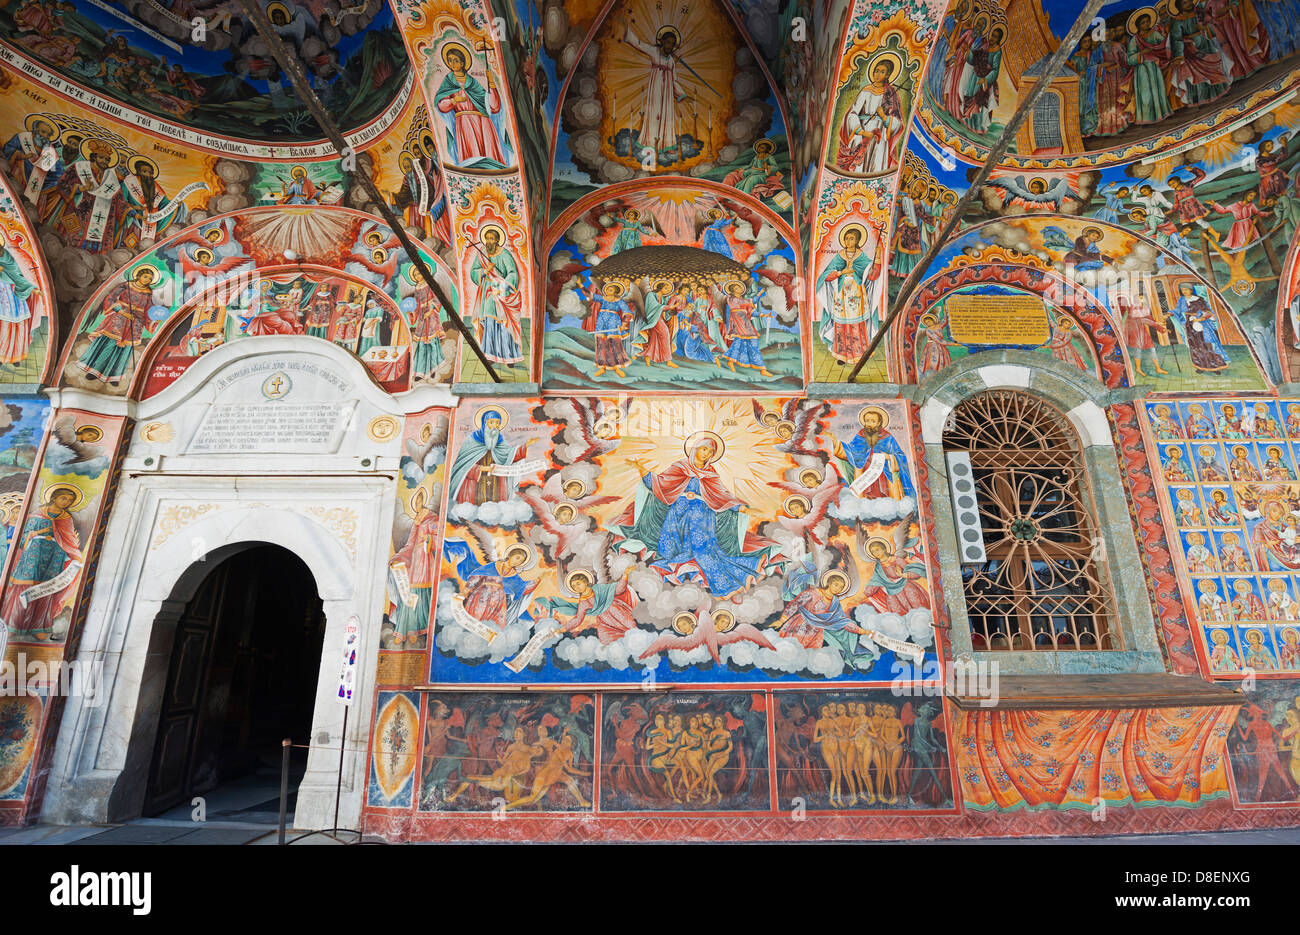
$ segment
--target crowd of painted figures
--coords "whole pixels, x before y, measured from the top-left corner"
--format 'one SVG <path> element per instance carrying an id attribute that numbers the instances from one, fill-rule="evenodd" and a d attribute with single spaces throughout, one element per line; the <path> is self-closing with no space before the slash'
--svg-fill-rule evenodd
<path id="1" fill-rule="evenodd" d="M 1078 79 L 1079 130 L 1084 137 L 1113 137 L 1134 127 L 1160 124 L 1183 110 L 1218 101 L 1236 84 L 1300 50 L 1300 6 L 1293 0 L 1165 0 L 1111 17 L 1102 29 L 1086 32 L 1067 62 Z M 999 82 L 1009 27 L 998 5 L 961 0 L 944 21 L 927 80 L 929 97 L 954 119 L 977 133 L 989 133 L 999 101 Z"/>
<path id="2" fill-rule="evenodd" d="M 1169 486 L 1185 567 L 1193 583 L 1197 619 L 1203 628 L 1212 673 L 1239 674 L 1248 669 L 1267 672 L 1300 671 L 1300 497 L 1296 453 L 1300 446 L 1300 403 L 1292 401 L 1200 400 L 1148 404 L 1147 409 L 1165 481 Z"/>
<path id="3" fill-rule="evenodd" d="M 756 370 L 764 377 L 773 376 L 764 363 L 761 338 L 765 326 L 772 317 L 745 282 L 735 278 L 719 283 L 706 278 L 691 276 L 627 282 L 614 280 L 586 293 L 591 310 L 583 326 L 595 336 L 595 377 L 611 370 L 625 378 L 624 367 L 633 360 L 677 369 L 676 358 L 727 367 L 734 373 L 738 367 Z"/>

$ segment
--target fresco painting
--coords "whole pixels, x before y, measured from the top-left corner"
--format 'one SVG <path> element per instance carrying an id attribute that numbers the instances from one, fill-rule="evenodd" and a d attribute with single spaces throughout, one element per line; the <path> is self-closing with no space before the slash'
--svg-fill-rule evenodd
<path id="1" fill-rule="evenodd" d="M 512 813 L 584 811 L 592 808 L 595 754 L 595 698 L 585 694 L 525 694 L 499 695 L 431 693 L 425 697 L 425 718 L 421 751 L 419 810 L 423 812 L 477 812 Z"/>
<path id="2" fill-rule="evenodd" d="M 1294 806 L 1300 803 L 1300 683 L 1292 679 L 1261 682 L 1230 724 L 1228 751 L 1236 800 L 1243 805 L 1280 804 Z"/>
<path id="3" fill-rule="evenodd" d="M 436 409 L 407 418 L 403 435 L 396 504 L 392 534 L 392 550 L 388 566 L 388 587 L 380 646 L 385 649 L 421 649 L 426 646 L 433 609 L 433 599 L 438 567 L 438 546 L 450 412 Z"/>
<path id="4" fill-rule="evenodd" d="M 331 341 L 361 359 L 381 386 L 398 391 L 419 382 L 449 382 L 455 345 L 447 339 L 441 307 L 391 230 L 366 216 L 345 209 L 302 206 L 287 215 L 268 208 L 210 219 L 169 238 L 115 276 L 88 304 L 62 371 L 68 384 L 123 396 L 135 380 L 143 379 L 149 395 L 162 390 L 205 353 L 232 340 L 259 335 L 304 335 Z M 422 255 L 446 295 L 457 294 L 447 270 L 432 255 Z"/>
<path id="5" fill-rule="evenodd" d="M 852 691 L 774 692 L 776 784 L 781 808 L 794 808 L 798 799 L 810 810 L 861 809 L 939 811 L 954 809 L 943 704 L 939 697 L 902 698 L 895 691 Z"/>
<path id="6" fill-rule="evenodd" d="M 698 400 L 633 397 L 462 402 L 453 429 L 433 681 L 634 681 L 653 671 L 659 681 L 698 682 L 881 677 L 898 654 L 918 660 L 934 650 L 926 545 L 919 527 L 907 411 L 900 403 L 833 403 L 798 399 Z"/>
<path id="7" fill-rule="evenodd" d="M 312 141 L 324 136 L 275 62 L 265 55 L 265 48 L 236 0 L 204 4 L 205 30 L 197 44 L 191 15 L 182 15 L 183 5 L 132 0 L 115 8 L 90 4 L 53 3 L 46 0 L 19 0 L 0 11 L 0 42 L 67 80 L 163 121 L 197 127 L 209 133 L 254 140 Z M 410 69 L 388 4 L 342 7 L 319 0 L 292 2 L 267 3 L 264 10 L 275 31 L 298 59 L 333 119 L 350 132 L 372 121 L 384 111 Z M 177 41 L 190 45 L 181 62 Z"/>
<path id="8" fill-rule="evenodd" d="M 553 217 L 600 185 L 622 181 L 639 174 L 693 176 L 719 181 L 757 199 L 789 220 L 793 218 L 789 155 L 781 109 L 760 65 L 723 7 L 714 1 L 668 6 L 643 0 L 623 0 L 606 15 L 591 41 L 593 50 L 578 60 L 563 99 L 551 193 L 551 210 Z"/>
<path id="9" fill-rule="evenodd" d="M 1107 807 L 1194 806 L 1229 797 L 1227 740 L 1236 712 L 1236 706 L 1131 710 L 965 711 L 957 714 L 954 745 L 965 809 L 983 812 L 998 810 L 1095 810 L 1102 801 Z"/>
<path id="10" fill-rule="evenodd" d="M 1229 3 L 1218 0 L 1174 0 L 1154 5 L 1128 3 L 1104 10 L 1101 22 L 1085 33 L 1052 83 L 1047 104 L 1018 132 L 1014 151 L 1023 156 L 1077 155 L 1113 150 L 1178 133 L 1190 127 L 1200 130 L 1231 114 L 1233 108 L 1267 102 L 1292 89 L 1300 31 L 1288 6 L 1276 2 Z M 1076 4 L 1012 2 L 1005 5 L 969 0 L 955 4 L 945 17 L 938 46 L 926 74 L 923 122 L 935 133 L 978 146 L 996 138 L 1065 35 L 1079 10 Z"/>
<path id="11" fill-rule="evenodd" d="M 376 709 L 367 794 L 368 805 L 377 807 L 408 808 L 412 805 L 419 753 L 420 732 L 419 699 L 414 693 L 379 691 L 376 698 Z"/>
<path id="12" fill-rule="evenodd" d="M 1145 403 L 1145 420 L 1159 458 L 1165 503 L 1180 536 L 1175 562 L 1186 576 L 1185 599 L 1196 622 L 1197 643 L 1207 675 L 1233 679 L 1300 674 L 1300 611 L 1296 576 L 1299 572 L 1300 482 L 1295 454 L 1300 443 L 1300 399 L 1237 398 L 1197 398 Z"/>
<path id="13" fill-rule="evenodd" d="M 612 812 L 635 810 L 674 811 L 765 811 L 769 810 L 768 728 L 767 697 L 760 693 L 710 692 L 648 695 L 644 694 L 602 694 L 601 811 Z"/>
<path id="14" fill-rule="evenodd" d="M 552 248 L 548 262 L 546 343 L 543 355 L 543 382 L 547 390 L 619 389 L 634 384 L 643 389 L 682 390 L 701 388 L 740 392 L 757 386 L 797 388 L 801 384 L 800 315 L 794 250 L 772 221 L 752 208 L 711 191 L 662 186 L 637 195 L 589 203 Z"/>
<path id="15" fill-rule="evenodd" d="M 61 410 L 51 424 L 35 485 L 9 548 L 7 574 L 0 602 L 0 619 L 8 629 L 11 643 L 62 643 L 66 638 L 110 478 L 109 467 L 121 436 L 122 420 L 70 409 Z"/>

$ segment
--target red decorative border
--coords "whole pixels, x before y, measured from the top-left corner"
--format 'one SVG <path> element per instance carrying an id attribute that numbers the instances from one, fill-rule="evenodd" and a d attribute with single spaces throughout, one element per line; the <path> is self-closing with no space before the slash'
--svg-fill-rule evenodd
<path id="1" fill-rule="evenodd" d="M 1109 808 L 1104 821 L 1093 821 L 1089 811 L 968 812 L 960 816 L 930 816 L 808 813 L 800 821 L 791 816 L 600 815 L 514 815 L 501 821 L 488 816 L 445 816 L 366 813 L 362 820 L 362 832 L 392 841 L 546 841 L 550 842 L 693 841 L 753 841 L 757 842 L 940 839 L 987 837 L 1071 836 L 1078 837 L 1206 831 L 1243 831 L 1263 828 L 1300 827 L 1300 814 L 1295 809 L 1279 808 L 1236 810 L 1226 798 L 1195 809 L 1179 807 Z"/>
<path id="2" fill-rule="evenodd" d="M 1177 576 L 1165 531 L 1165 524 L 1147 456 L 1145 440 L 1138 421 L 1136 404 L 1128 402 L 1110 406 L 1107 411 L 1116 440 L 1129 500 L 1130 517 L 1140 544 L 1140 553 L 1159 626 L 1157 632 L 1170 670 L 1181 675 L 1194 675 L 1200 670 Z"/>
<path id="3" fill-rule="evenodd" d="M 1103 381 L 1110 389 L 1130 386 L 1126 355 L 1115 326 L 1103 307 L 1086 291 L 1053 271 L 1006 263 L 977 263 L 956 268 L 932 277 L 919 290 L 909 307 L 899 343 L 901 383 L 913 384 L 918 382 L 915 354 L 917 323 L 933 304 L 961 286 L 988 283 L 1020 288 L 1040 295 L 1050 302 L 1049 296 L 1062 294 L 1078 296 L 1078 301 L 1069 307 L 1052 302 L 1053 308 L 1078 322 L 1090 338 L 1101 368 Z"/>

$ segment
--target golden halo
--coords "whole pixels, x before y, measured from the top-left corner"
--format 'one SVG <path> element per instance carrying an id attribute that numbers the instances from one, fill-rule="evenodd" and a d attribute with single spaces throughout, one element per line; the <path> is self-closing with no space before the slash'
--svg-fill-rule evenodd
<path id="1" fill-rule="evenodd" d="M 602 294 L 607 296 L 613 293 L 614 298 L 620 298 L 626 293 L 626 287 L 620 280 L 610 280 L 601 285 L 601 290 Z"/>
<path id="2" fill-rule="evenodd" d="M 501 421 L 501 428 L 503 429 L 508 425 L 509 419 L 509 413 L 500 406 L 490 405 L 480 408 L 476 413 L 474 419 L 474 426 L 476 430 L 481 427 L 483 423 L 483 417 L 490 412 L 497 413 Z"/>
<path id="3" fill-rule="evenodd" d="M 292 21 L 292 15 L 288 5 L 280 0 L 272 0 L 266 7 L 266 15 L 268 20 L 270 20 L 273 12 L 282 12 L 285 16 L 287 21 Z"/>
<path id="4" fill-rule="evenodd" d="M 770 410 L 763 411 L 758 420 L 761 425 L 770 428 L 774 426 L 780 419 L 779 413 Z"/>
<path id="5" fill-rule="evenodd" d="M 795 494 L 786 497 L 783 503 L 783 509 L 787 514 L 791 514 L 791 506 L 796 503 L 801 503 L 804 508 L 804 514 L 807 515 L 811 510 L 811 502 L 807 497 Z"/>
<path id="6" fill-rule="evenodd" d="M 690 612 L 685 611 L 677 613 L 673 618 L 672 623 L 672 629 L 681 635 L 688 636 L 693 633 L 697 625 L 696 617 Z"/>
<path id="7" fill-rule="evenodd" d="M 830 588 L 830 583 L 833 579 L 838 578 L 843 582 L 843 587 L 838 590 L 830 589 L 838 596 L 845 594 L 849 590 L 850 581 L 849 577 L 845 572 L 835 569 L 831 569 L 824 573 L 819 582 L 819 586 L 823 588 Z"/>
<path id="8" fill-rule="evenodd" d="M 478 229 L 477 235 L 480 241 L 484 241 L 487 231 L 496 231 L 499 243 L 503 248 L 507 243 L 507 239 L 506 234 L 501 225 L 494 223 L 487 223 Z"/>
<path id="9" fill-rule="evenodd" d="M 301 165 L 297 165 L 291 168 L 291 178 L 306 178 L 308 173 L 305 167 Z"/>
<path id="10" fill-rule="evenodd" d="M 1300 631 L 1295 627 L 1284 627 L 1279 632 L 1279 636 L 1284 639 L 1289 634 L 1296 635 L 1299 640 L 1300 638 Z"/>
<path id="11" fill-rule="evenodd" d="M 676 45 L 679 49 L 681 45 L 681 32 L 674 26 L 670 24 L 661 27 L 655 35 L 657 45 L 665 36 L 669 34 L 673 35 L 676 41 Z"/>
<path id="12" fill-rule="evenodd" d="M 985 35 L 991 22 L 991 16 L 986 12 L 980 12 L 975 18 L 972 25 L 973 35 L 980 36 Z M 983 26 L 980 25 L 983 20 Z"/>
<path id="13" fill-rule="evenodd" d="M 435 160 L 437 159 L 436 145 L 434 136 L 430 131 L 424 130 L 417 137 L 413 144 L 412 148 L 428 158 Z"/>
<path id="14" fill-rule="evenodd" d="M 415 157 L 411 151 L 407 150 L 403 150 L 399 155 L 399 169 L 403 167 L 404 162 L 408 166 L 413 167 Z M 406 171 L 410 171 L 409 167 Z"/>
<path id="15" fill-rule="evenodd" d="M 100 441 L 103 437 L 103 433 L 102 429 L 94 425 L 84 425 L 82 426 L 77 426 L 74 431 L 74 436 L 86 433 L 89 437 L 85 440 L 91 443 Z"/>
<path id="16" fill-rule="evenodd" d="M 53 135 L 49 138 L 49 142 L 53 143 L 58 141 L 62 132 L 56 122 L 42 114 L 29 114 L 24 121 L 24 127 L 29 132 L 34 132 L 34 127 L 36 123 L 44 123 L 54 131 Z"/>
<path id="17" fill-rule="evenodd" d="M 865 417 L 868 413 L 873 412 L 877 413 L 880 417 L 881 422 L 880 427 L 883 430 L 888 427 L 890 420 L 888 413 L 882 408 L 878 406 L 866 406 L 859 412 L 858 417 L 859 424 L 865 428 Z"/>
<path id="18" fill-rule="evenodd" d="M 565 588 L 568 592 L 576 595 L 577 592 L 572 583 L 575 577 L 584 577 L 593 587 L 596 582 L 596 576 L 593 570 L 587 569 L 577 569 L 566 575 L 564 583 Z"/>
<path id="19" fill-rule="evenodd" d="M 145 263 L 136 267 L 127 275 L 126 279 L 131 282 L 137 281 L 141 273 L 147 270 L 152 274 L 152 280 L 151 285 L 158 283 L 161 279 L 161 272 L 157 267 L 151 264 Z"/>
<path id="20" fill-rule="evenodd" d="M 1133 11 L 1130 15 L 1126 22 L 1126 26 L 1127 32 L 1131 35 L 1136 35 L 1137 27 L 1137 20 L 1143 16 L 1148 16 L 1153 24 L 1159 19 L 1156 10 L 1151 6 L 1146 6 Z"/>
<path id="21" fill-rule="evenodd" d="M 824 480 L 824 473 L 815 469 L 806 469 L 801 471 L 799 476 L 801 484 L 810 489 L 818 488 Z M 810 485 L 807 481 L 810 476 L 814 479 Z"/>
<path id="22" fill-rule="evenodd" d="M 724 286 L 724 290 L 728 295 L 732 294 L 732 287 L 739 286 L 743 292 L 745 285 L 741 280 L 735 279 L 729 279 Z"/>
<path id="23" fill-rule="evenodd" d="M 675 286 L 671 279 L 661 278 L 652 281 L 651 286 L 653 292 L 658 293 L 660 288 L 666 284 L 671 289 Z"/>
<path id="24" fill-rule="evenodd" d="M 127 159 L 125 165 L 127 172 L 134 175 L 139 174 L 138 170 L 140 165 L 147 164 L 153 168 L 153 174 L 155 178 L 158 176 L 159 169 L 157 163 L 143 154 L 135 154 Z"/>
<path id="25" fill-rule="evenodd" d="M 787 440 L 792 437 L 797 428 L 794 422 L 787 420 L 780 420 L 773 427 L 774 433 Z M 788 434 L 784 436 L 781 435 L 783 428 Z"/>
<path id="26" fill-rule="evenodd" d="M 603 418 L 615 422 L 622 421 L 624 414 L 622 408 L 617 405 L 610 405 L 605 407 Z"/>
<path id="27" fill-rule="evenodd" d="M 724 213 L 721 208 L 714 206 L 705 211 L 705 219 L 713 221 L 724 217 Z"/>
<path id="28" fill-rule="evenodd" d="M 382 244 L 385 239 L 378 229 L 372 227 L 363 237 L 364 243 L 373 247 Z"/>
<path id="29" fill-rule="evenodd" d="M 865 546 L 865 550 L 868 555 L 871 555 L 871 548 L 874 544 L 879 543 L 885 548 L 886 552 L 892 554 L 893 550 L 893 543 L 885 538 L 877 536 L 868 539 Z"/>
<path id="30" fill-rule="evenodd" d="M 418 516 L 419 512 L 424 508 L 428 501 L 429 495 L 427 487 L 419 486 L 410 497 L 411 516 Z"/>
<path id="31" fill-rule="evenodd" d="M 209 265 L 214 262 L 215 256 L 211 250 L 206 248 L 198 248 L 194 253 L 194 259 L 199 263 L 203 265 Z"/>
<path id="32" fill-rule="evenodd" d="M 106 142 L 95 138 L 88 138 L 83 140 L 80 149 L 81 154 L 84 159 L 89 160 L 91 156 L 91 151 L 106 149 L 110 155 L 110 160 L 106 167 L 110 167 L 116 166 L 120 158 L 120 154 L 116 149 Z"/>
<path id="33" fill-rule="evenodd" d="M 55 483 L 46 487 L 42 494 L 42 503 L 49 503 L 54 495 L 61 490 L 65 490 L 72 491 L 75 495 L 75 500 L 66 508 L 70 511 L 76 509 L 84 501 L 85 496 L 84 492 L 74 485 L 65 483 Z"/>
<path id="34" fill-rule="evenodd" d="M 684 454 L 689 458 L 693 457 L 695 449 L 706 440 L 712 441 L 715 450 L 714 456 L 707 463 L 711 464 L 721 459 L 725 450 L 725 444 L 721 436 L 712 431 L 702 430 L 694 433 L 687 438 L 683 445 Z"/>
<path id="35" fill-rule="evenodd" d="M 552 514 L 558 521 L 558 515 L 561 509 L 567 508 L 571 510 L 573 514 L 573 519 L 576 520 L 579 513 L 577 505 L 572 500 L 563 500 L 552 507 Z"/>
<path id="36" fill-rule="evenodd" d="M 418 437 L 421 444 L 427 444 L 430 440 L 432 436 L 433 430 L 431 423 L 425 422 L 421 428 Z"/>
<path id="37" fill-rule="evenodd" d="M 465 70 L 468 70 L 473 60 L 472 56 L 468 47 L 463 43 L 457 40 L 450 40 L 444 44 L 439 54 L 445 65 L 450 69 L 450 64 L 447 60 L 448 55 L 453 49 L 457 50 L 462 54 Z"/>
<path id="38" fill-rule="evenodd" d="M 537 558 L 537 554 L 534 548 L 528 544 L 516 542 L 507 546 L 502 555 L 503 560 L 511 554 L 515 552 L 521 551 L 525 553 L 527 557 L 525 563 L 521 565 L 516 569 L 516 573 L 531 568 L 536 562 Z"/>
<path id="39" fill-rule="evenodd" d="M 714 611 L 711 615 L 711 621 L 716 632 L 721 633 L 727 632 L 736 626 L 736 621 L 734 613 L 730 610 L 724 608 Z"/>
<path id="40" fill-rule="evenodd" d="M 560 491 L 564 492 L 571 484 L 577 484 L 579 489 L 577 494 L 571 495 L 575 498 L 579 498 L 585 495 L 587 491 L 586 483 L 582 480 L 578 478 L 573 478 L 562 482 Z"/>
<path id="41" fill-rule="evenodd" d="M 860 249 L 867 240 L 867 233 L 864 226 L 858 223 L 851 223 L 841 228 L 838 238 L 840 246 L 845 246 L 845 236 L 851 231 L 856 231 L 859 236 L 858 245 Z"/>
<path id="42" fill-rule="evenodd" d="M 889 60 L 893 65 L 893 70 L 891 71 L 890 78 L 895 78 L 902 74 L 903 66 L 903 61 L 901 56 L 897 52 L 886 50 L 877 53 L 868 63 L 867 76 L 870 77 L 876 66 L 881 60 Z"/>
<path id="43" fill-rule="evenodd" d="M 771 139 L 764 138 L 755 142 L 753 146 L 755 153 L 761 155 L 765 153 L 769 154 L 775 151 L 776 145 Z"/>

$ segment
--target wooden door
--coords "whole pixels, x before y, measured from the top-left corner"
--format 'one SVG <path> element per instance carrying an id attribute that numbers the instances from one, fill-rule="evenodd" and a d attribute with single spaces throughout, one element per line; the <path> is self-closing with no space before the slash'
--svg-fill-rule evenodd
<path id="1" fill-rule="evenodd" d="M 159 720 L 159 726 L 143 811 L 146 816 L 158 814 L 190 798 L 195 748 L 211 663 L 229 572 L 229 565 L 224 563 L 212 571 L 186 608 L 178 622 Z"/>

